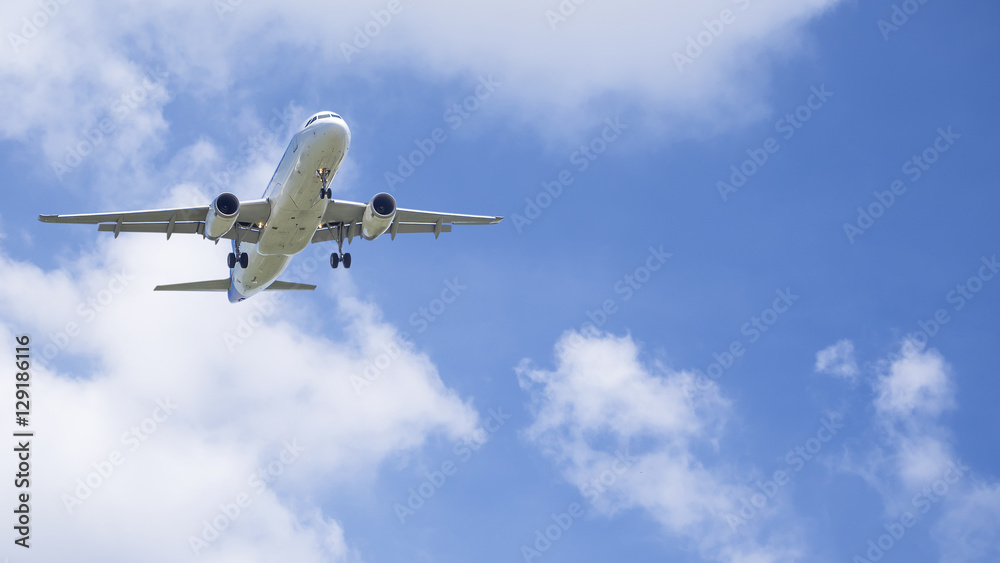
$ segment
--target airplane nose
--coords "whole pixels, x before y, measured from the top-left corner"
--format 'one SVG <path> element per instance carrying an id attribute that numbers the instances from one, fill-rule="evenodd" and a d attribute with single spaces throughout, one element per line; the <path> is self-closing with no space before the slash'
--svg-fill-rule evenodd
<path id="1" fill-rule="evenodd" d="M 345 121 L 341 118 L 334 118 L 331 122 L 331 134 L 345 145 L 344 146 L 350 145 L 351 133 L 349 128 Z"/>

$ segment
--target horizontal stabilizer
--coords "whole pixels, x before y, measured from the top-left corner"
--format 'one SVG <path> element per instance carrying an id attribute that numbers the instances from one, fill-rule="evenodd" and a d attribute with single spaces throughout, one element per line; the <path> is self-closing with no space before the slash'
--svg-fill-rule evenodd
<path id="1" fill-rule="evenodd" d="M 230 278 L 223 279 L 195 282 L 167 285 L 160 285 L 155 287 L 153 291 L 214 291 L 225 292 L 229 289 L 231 282 Z"/>
<path id="2" fill-rule="evenodd" d="M 225 292 L 229 290 L 231 282 L 229 278 L 224 279 L 156 286 L 153 291 L 173 291 L 214 292 Z M 317 286 L 313 285 L 281 281 L 277 281 L 268 286 L 265 291 L 276 290 L 315 290 Z"/>
<path id="3" fill-rule="evenodd" d="M 315 290 L 317 286 L 313 285 L 280 281 L 276 281 L 268 287 L 267 287 L 265 291 L 276 290 Z"/>

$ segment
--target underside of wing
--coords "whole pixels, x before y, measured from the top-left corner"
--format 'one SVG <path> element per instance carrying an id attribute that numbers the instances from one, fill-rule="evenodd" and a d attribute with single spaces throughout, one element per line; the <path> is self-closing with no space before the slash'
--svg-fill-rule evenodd
<path id="1" fill-rule="evenodd" d="M 116 237 L 122 232 L 162 233 L 167 235 L 168 240 L 173 234 L 205 234 L 205 227 L 210 211 L 210 206 L 101 213 L 61 215 L 40 215 L 39 220 L 46 223 L 97 224 L 99 231 L 114 232 Z M 259 226 L 268 220 L 271 208 L 267 199 L 240 202 L 237 217 L 233 228 L 219 238 L 234 239 L 238 231 L 240 240 L 253 243 L 259 238 Z"/>
<path id="2" fill-rule="evenodd" d="M 404 209 L 398 209 L 396 216 L 400 222 L 417 223 L 427 223 L 434 224 L 438 222 L 448 223 L 458 225 L 480 225 L 497 224 L 504 218 L 500 216 L 488 216 L 444 213 Z"/>
<path id="3" fill-rule="evenodd" d="M 375 236 L 385 230 L 393 240 L 396 234 L 421 233 L 433 233 L 437 238 L 442 232 L 452 232 L 452 225 L 486 225 L 499 223 L 503 218 L 498 216 L 490 216 L 444 213 L 404 209 L 396 209 L 391 223 L 387 228 L 384 223 L 381 229 Z M 312 240 L 315 243 L 333 240 L 351 240 L 362 233 L 368 204 L 338 200 L 329 204 L 323 218 L 323 223 L 316 232 Z M 388 221 L 387 214 L 384 220 Z"/>

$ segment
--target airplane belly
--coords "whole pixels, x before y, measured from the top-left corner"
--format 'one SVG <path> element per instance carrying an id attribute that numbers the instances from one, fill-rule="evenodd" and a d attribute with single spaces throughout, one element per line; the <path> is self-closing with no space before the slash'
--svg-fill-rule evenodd
<path id="1" fill-rule="evenodd" d="M 321 133 L 314 131 L 311 137 L 307 136 L 300 141 L 300 155 L 297 164 L 290 174 L 287 187 L 291 188 L 288 192 L 295 205 L 300 209 L 311 209 L 321 202 L 326 203 L 320 197 L 320 190 L 322 183 L 316 173 L 320 169 L 331 169 L 330 179 L 332 180 L 346 154 L 346 147 L 341 145 L 334 139 L 326 137 Z"/>
<path id="2" fill-rule="evenodd" d="M 274 208 L 265 230 L 260 236 L 257 246 L 261 255 L 289 255 L 298 253 L 305 249 L 311 241 L 322 220 L 326 208 L 327 200 L 321 200 L 317 205 L 308 209 L 300 209 L 293 205 L 288 205 Z"/>
<path id="3" fill-rule="evenodd" d="M 243 243 L 240 250 L 248 254 L 248 266 L 245 270 L 237 264 L 232 273 L 235 287 L 243 297 L 249 297 L 261 291 L 278 279 L 290 262 L 291 256 L 285 255 L 265 255 L 260 253 L 256 245 Z"/>
<path id="4" fill-rule="evenodd" d="M 331 181 L 345 157 L 347 146 L 340 138 L 321 131 L 294 140 L 294 163 L 283 178 L 272 202 L 272 212 L 267 224 L 258 241 L 259 252 L 264 255 L 296 254 L 307 247 L 321 223 L 329 200 L 320 198 L 322 183 L 316 172 L 320 169 L 329 169 Z"/>

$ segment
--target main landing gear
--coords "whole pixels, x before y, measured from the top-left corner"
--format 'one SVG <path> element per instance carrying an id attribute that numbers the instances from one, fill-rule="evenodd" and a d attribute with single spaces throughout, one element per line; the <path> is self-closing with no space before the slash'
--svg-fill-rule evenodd
<path id="1" fill-rule="evenodd" d="M 320 199 L 333 199 L 332 194 L 332 189 L 328 187 L 331 170 L 327 168 L 316 169 L 316 175 L 321 181 L 322 185 L 320 191 Z"/>
<path id="2" fill-rule="evenodd" d="M 230 253 L 228 256 L 228 268 L 233 269 L 236 265 L 238 260 L 239 266 L 244 269 L 248 267 L 248 257 L 247 253 L 241 253 L 237 261 L 236 253 Z"/>
<path id="3" fill-rule="evenodd" d="M 336 269 L 342 261 L 344 268 L 350 268 L 351 264 L 351 253 L 346 253 L 342 255 L 337 253 L 332 253 L 330 259 L 330 263 L 332 268 Z"/>
<path id="4" fill-rule="evenodd" d="M 343 231 L 344 227 L 342 223 L 336 226 L 335 236 L 338 246 L 338 252 L 331 254 L 330 261 L 331 267 L 335 269 L 340 265 L 338 264 L 343 263 L 345 269 L 349 269 L 351 265 L 351 253 L 343 253 L 342 249 L 344 236 Z M 332 226 L 330 226 L 331 232 L 334 232 Z"/>
<path id="5" fill-rule="evenodd" d="M 247 253 L 240 253 L 239 227 L 237 224 L 234 228 L 236 229 L 235 236 L 235 246 L 234 248 L 235 252 L 231 252 L 228 256 L 227 264 L 230 269 L 234 269 L 238 261 L 241 268 L 246 269 L 248 266 L 248 257 Z"/>

